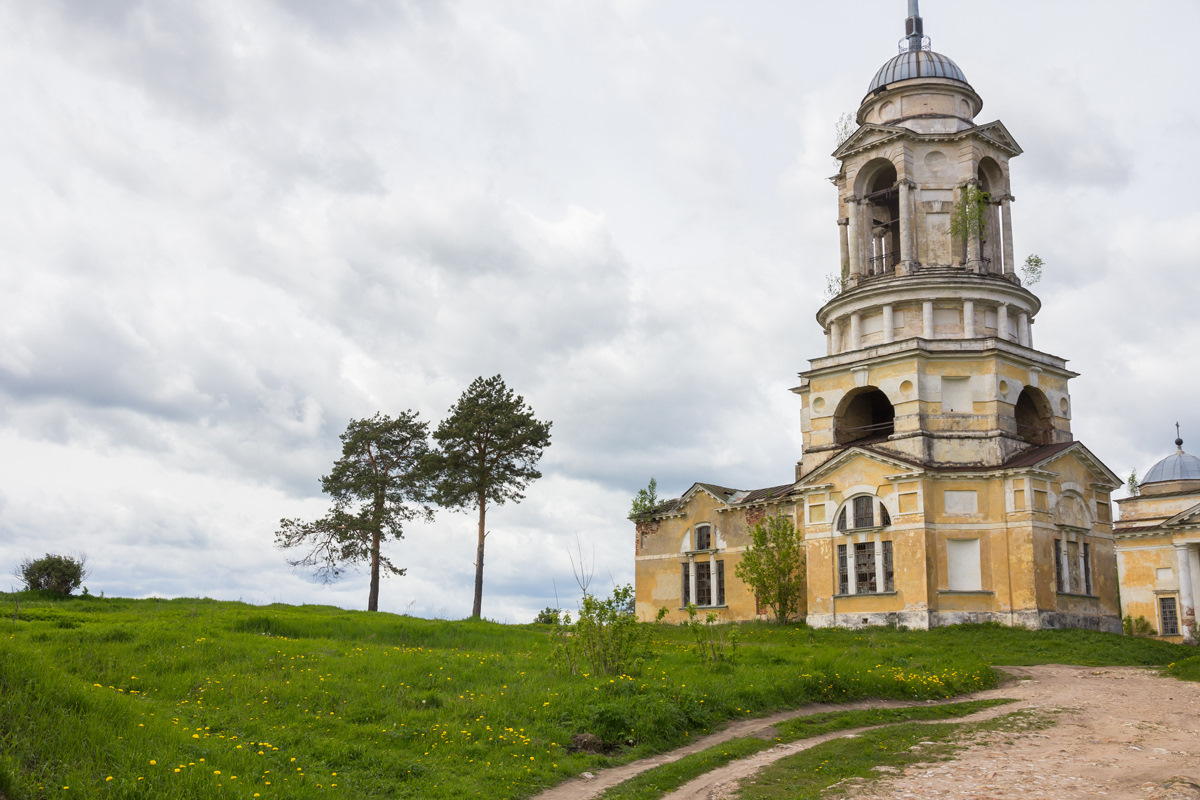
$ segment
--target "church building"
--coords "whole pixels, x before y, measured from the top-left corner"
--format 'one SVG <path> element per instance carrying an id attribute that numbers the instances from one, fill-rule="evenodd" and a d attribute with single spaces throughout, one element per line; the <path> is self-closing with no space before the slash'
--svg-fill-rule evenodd
<path id="1" fill-rule="evenodd" d="M 799 397 L 804 449 L 791 483 L 747 492 L 703 482 L 635 520 L 636 612 L 650 620 L 665 606 L 668 620 L 682 620 L 689 601 L 731 620 L 755 618 L 761 611 L 752 591 L 735 577 L 735 567 L 749 543 L 747 529 L 766 514 L 788 514 L 803 533 L 807 553 L 805 618 L 813 627 L 897 624 L 917 628 L 983 620 L 1031 628 L 1080 627 L 1120 632 L 1111 499 L 1121 481 L 1071 434 L 1070 372 L 1064 359 L 1035 348 L 1031 329 L 1041 303 L 1015 274 L 1009 161 L 1023 152 L 1002 122 L 976 123 L 983 102 L 954 60 L 931 50 L 914 0 L 899 53 L 878 69 L 857 112 L 857 129 L 836 149 L 837 225 L 842 263 L 839 291 L 815 315 L 826 336 L 827 354 L 811 360 L 794 391 Z"/>
<path id="2" fill-rule="evenodd" d="M 1136 495 L 1118 501 L 1121 513 L 1114 529 L 1123 613 L 1133 619 L 1144 618 L 1160 638 L 1176 641 L 1195 641 L 1197 637 L 1196 591 L 1200 591 L 1200 459 L 1183 451 L 1183 438 L 1175 439 L 1177 451 L 1155 464 L 1140 483 Z"/>

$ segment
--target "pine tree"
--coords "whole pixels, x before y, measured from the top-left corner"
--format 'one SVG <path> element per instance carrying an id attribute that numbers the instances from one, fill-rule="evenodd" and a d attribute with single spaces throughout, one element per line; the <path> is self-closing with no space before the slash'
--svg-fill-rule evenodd
<path id="1" fill-rule="evenodd" d="M 333 507 L 327 516 L 310 523 L 295 519 L 282 519 L 275 543 L 280 548 L 308 548 L 305 556 L 288 562 L 295 567 L 314 567 L 317 578 L 329 582 L 338 579 L 349 564 L 370 563 L 369 611 L 378 611 L 380 573 L 402 575 L 406 573 L 380 551 L 384 539 L 402 539 L 404 522 L 432 519 L 433 512 L 429 505 L 435 481 L 427 425 L 410 409 L 393 418 L 377 414 L 369 419 L 351 420 L 342 436 L 342 457 L 335 462 L 331 473 L 321 479 L 322 490 L 333 499 Z"/>
<path id="2" fill-rule="evenodd" d="M 478 377 L 460 397 L 433 435 L 439 446 L 437 502 L 443 507 L 462 510 L 474 507 L 477 512 L 476 574 L 472 617 L 481 617 L 487 508 L 489 504 L 502 505 L 508 501 L 521 501 L 528 484 L 542 476 L 535 466 L 549 443 L 551 423 L 537 420 L 523 398 L 509 390 L 500 375 L 487 379 Z"/>

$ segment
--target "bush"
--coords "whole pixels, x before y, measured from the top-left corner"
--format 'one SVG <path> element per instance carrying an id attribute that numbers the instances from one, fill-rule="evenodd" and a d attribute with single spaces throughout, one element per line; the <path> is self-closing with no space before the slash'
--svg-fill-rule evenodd
<path id="1" fill-rule="evenodd" d="M 570 615 L 564 615 L 561 638 L 555 649 L 555 656 L 570 675 L 589 669 L 591 674 L 632 674 L 638 669 L 643 658 L 645 631 L 639 623 L 633 610 L 634 588 L 629 584 L 615 588 L 610 598 L 601 599 L 587 593 L 583 598 L 579 618 L 569 632 L 565 626 L 571 625 Z"/>
<path id="2" fill-rule="evenodd" d="M 63 595 L 67 595 L 80 586 L 85 576 L 85 558 L 48 554 L 37 560 L 27 558 L 19 565 L 19 575 L 28 590 L 47 590 Z"/>
<path id="3" fill-rule="evenodd" d="M 560 610 L 551 607 L 547 607 L 538 613 L 533 621 L 536 624 L 557 625 L 561 623 L 561 617 Z"/>

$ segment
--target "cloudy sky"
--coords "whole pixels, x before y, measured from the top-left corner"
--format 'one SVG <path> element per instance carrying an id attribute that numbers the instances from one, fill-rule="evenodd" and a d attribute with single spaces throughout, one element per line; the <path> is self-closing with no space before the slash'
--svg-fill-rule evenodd
<path id="1" fill-rule="evenodd" d="M 230 0 L 27 2 L 0 2 L 0 204 L 0 574 L 8 577 L 21 557 L 68 550 L 88 554 L 91 592 L 366 606 L 365 574 L 326 588 L 292 572 L 272 539 L 281 517 L 318 517 L 326 508 L 318 483 L 339 453 L 338 435 L 350 419 L 412 408 L 434 426 L 474 377 L 501 374 L 553 428 L 553 442 L 525 502 L 490 513 L 484 616 L 522 623 L 547 604 L 575 605 L 572 555 L 581 549 L 599 588 L 633 579 L 629 497 L 654 474 L 664 495 L 677 495 L 698 479 L 746 489 L 790 481 L 801 448 L 796 373 L 825 349 L 814 315 L 838 255 L 831 153 L 837 116 L 853 111 L 903 32 L 904 0 L 858 0 L 854 3 L 555 0 Z M 1122 476 L 1171 452 L 1175 420 L 1200 452 L 1198 111 L 1191 71 L 1200 7 L 1196 2 L 924 2 L 921 9 L 935 49 L 954 58 L 986 102 L 979 123 L 1001 118 L 1026 151 L 1013 165 L 1015 249 L 1046 260 L 1034 344 L 1072 362 L 1075 435 Z M 471 611 L 474 518 L 443 512 L 388 551 L 409 573 L 383 584 L 381 609 L 455 619 Z"/>

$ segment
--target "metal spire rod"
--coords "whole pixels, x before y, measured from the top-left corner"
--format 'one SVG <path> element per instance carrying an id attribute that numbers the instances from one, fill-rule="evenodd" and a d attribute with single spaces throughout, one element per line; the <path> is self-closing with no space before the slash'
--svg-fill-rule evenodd
<path id="1" fill-rule="evenodd" d="M 923 38 L 923 22 L 919 13 L 918 0 L 908 0 L 908 17 L 906 20 L 906 36 L 909 50 L 920 50 Z"/>

